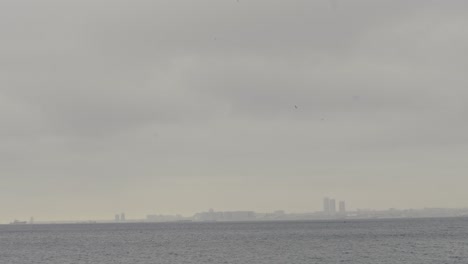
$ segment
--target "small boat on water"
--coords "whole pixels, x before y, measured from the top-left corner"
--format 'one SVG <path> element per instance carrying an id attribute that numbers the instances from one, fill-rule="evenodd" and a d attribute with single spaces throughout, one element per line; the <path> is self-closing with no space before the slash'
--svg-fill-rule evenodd
<path id="1" fill-rule="evenodd" d="M 17 225 L 21 225 L 26 224 L 28 223 L 25 221 L 14 220 L 14 221 L 9 224 Z"/>

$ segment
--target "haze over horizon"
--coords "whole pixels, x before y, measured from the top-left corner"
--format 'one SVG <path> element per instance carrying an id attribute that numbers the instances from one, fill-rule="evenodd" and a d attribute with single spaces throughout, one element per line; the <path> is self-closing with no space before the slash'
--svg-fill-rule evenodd
<path id="1" fill-rule="evenodd" d="M 208 209 L 301 212 L 320 211 L 323 196 L 331 196 L 348 202 L 348 208 L 377 208 L 468 207 L 468 182 L 466 160 L 468 156 L 468 82 L 466 76 L 468 45 L 467 1 L 443 1 L 363 0 L 343 1 L 201 0 L 197 1 L 101 0 L 61 1 L 5 0 L 0 3 L 0 178 L 0 223 L 18 219 L 110 219 L 114 213 L 126 212 L 128 218 L 139 218 L 152 213 L 191 215 Z"/>

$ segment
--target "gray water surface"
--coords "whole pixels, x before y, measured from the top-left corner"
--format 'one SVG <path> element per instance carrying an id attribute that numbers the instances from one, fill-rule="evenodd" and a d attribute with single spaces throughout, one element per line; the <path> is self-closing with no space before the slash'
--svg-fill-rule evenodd
<path id="1" fill-rule="evenodd" d="M 407 219 L 315 222 L 268 222 L 246 223 L 177 223 L 103 224 L 49 225 L 0 225 L 0 264 L 26 264 L 33 263 L 62 264 L 73 263 L 108 264 L 203 263 L 339 263 L 371 264 L 382 263 L 420 263 L 428 264 L 457 263 L 468 263 L 468 218 L 450 218 L 445 219 Z"/>

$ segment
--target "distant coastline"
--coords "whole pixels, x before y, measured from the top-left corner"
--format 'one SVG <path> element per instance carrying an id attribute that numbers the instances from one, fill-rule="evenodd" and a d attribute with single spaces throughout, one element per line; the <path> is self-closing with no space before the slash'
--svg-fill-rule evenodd
<path id="1" fill-rule="evenodd" d="M 125 221 L 105 220 L 77 220 L 55 221 L 38 221 L 30 222 L 15 220 L 7 224 L 10 225 L 23 225 L 46 224 L 92 224 L 115 223 L 189 223 L 193 222 L 198 223 L 211 222 L 215 223 L 222 222 L 271 222 L 304 221 L 335 221 L 358 220 L 399 219 L 434 218 L 445 218 L 468 217 L 468 208 L 426 208 L 422 209 L 409 209 L 367 210 L 359 209 L 355 211 L 350 211 L 343 214 L 338 213 L 331 215 L 322 211 L 318 212 L 304 213 L 287 213 L 281 210 L 270 213 L 259 213 L 252 211 L 218 211 L 210 210 L 206 212 L 200 212 L 191 217 L 186 217 L 179 215 L 147 215 L 146 218 L 136 219 L 126 219 Z"/>

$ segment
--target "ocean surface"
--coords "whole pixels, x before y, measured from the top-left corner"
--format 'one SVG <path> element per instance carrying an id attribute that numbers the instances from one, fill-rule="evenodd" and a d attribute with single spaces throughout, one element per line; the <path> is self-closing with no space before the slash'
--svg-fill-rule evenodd
<path id="1" fill-rule="evenodd" d="M 468 263 L 468 218 L 448 218 L 444 219 L 408 219 L 305 222 L 208 223 L 157 223 L 49 225 L 0 225 L 0 264 L 27 264 L 31 263 L 64 264 L 106 264 L 203 263 L 282 263 L 309 263 L 397 264 L 404 263 L 439 264 L 450 263 L 459 264 Z"/>

